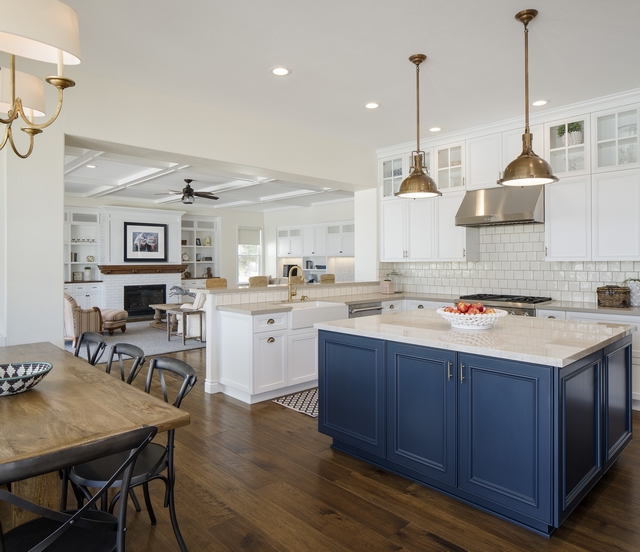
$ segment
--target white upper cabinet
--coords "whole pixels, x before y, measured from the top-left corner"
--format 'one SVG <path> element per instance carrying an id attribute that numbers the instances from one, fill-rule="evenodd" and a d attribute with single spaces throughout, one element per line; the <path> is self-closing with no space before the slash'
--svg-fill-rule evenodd
<path id="1" fill-rule="evenodd" d="M 613 261 L 618 260 L 640 260 L 640 169 L 597 174 L 592 175 L 592 193 L 593 217 L 592 221 L 593 243 L 593 260 Z"/>
<path id="2" fill-rule="evenodd" d="M 504 168 L 521 154 L 523 149 L 523 141 L 524 127 L 522 126 L 516 129 L 502 133 L 503 160 L 500 172 L 504 171 Z M 540 156 L 544 156 L 544 149 L 543 145 L 544 131 L 542 124 L 530 125 L 530 130 L 533 137 L 532 147 L 535 153 Z M 545 157 L 546 161 L 549 158 Z"/>
<path id="3" fill-rule="evenodd" d="M 300 227 L 295 229 L 278 229 L 277 234 L 278 234 L 277 243 L 277 252 L 279 257 L 302 257 L 302 236 Z"/>
<path id="4" fill-rule="evenodd" d="M 545 187 L 545 261 L 583 261 L 591 259 L 591 177 L 587 175 L 565 178 Z"/>
<path id="5" fill-rule="evenodd" d="M 394 198 L 394 195 L 398 190 L 402 181 L 408 173 L 407 168 L 407 155 L 400 155 L 390 158 L 383 159 L 379 161 L 379 169 L 381 192 L 381 199 Z"/>
<path id="6" fill-rule="evenodd" d="M 638 166 L 639 161 L 638 150 L 638 106 L 626 106 L 622 108 L 600 112 L 592 114 L 592 124 L 594 129 L 593 148 L 593 171 L 597 172 L 631 168 Z"/>
<path id="7" fill-rule="evenodd" d="M 355 255 L 355 227 L 353 223 L 342 224 L 330 224 L 326 226 L 326 252 L 327 256 L 334 256 L 351 257 Z"/>
<path id="8" fill-rule="evenodd" d="M 327 251 L 326 226 L 322 225 L 323 226 L 311 226 L 302 228 L 302 254 L 305 256 L 317 255 L 315 256 L 325 256 Z"/>
<path id="9" fill-rule="evenodd" d="M 465 163 L 465 151 L 464 142 L 460 142 L 437 147 L 435 149 L 435 157 L 436 169 L 435 174 L 430 175 L 436 180 L 438 188 L 442 193 L 464 189 L 465 183 L 465 175 L 464 171 Z"/>
<path id="10" fill-rule="evenodd" d="M 590 153 L 589 143 L 590 135 L 589 131 L 590 123 L 588 116 L 584 116 L 552 122 L 545 124 L 546 145 L 544 158 L 550 163 L 554 176 L 564 175 L 571 176 L 590 173 L 589 157 Z"/>
<path id="11" fill-rule="evenodd" d="M 435 256 L 438 261 L 474 261 L 478 259 L 479 247 L 478 229 L 455 226 L 455 217 L 465 193 L 461 192 L 446 194 L 436 200 L 435 205 L 435 232 L 436 242 Z"/>
<path id="12" fill-rule="evenodd" d="M 466 142 L 467 169 L 466 184 L 466 190 L 473 190 L 490 188 L 498 186 L 497 182 L 503 169 L 502 154 L 502 133 L 496 133 L 485 136 L 468 140 Z"/>
<path id="13" fill-rule="evenodd" d="M 395 202 L 384 202 L 381 206 L 381 261 L 391 262 L 400 261 L 430 261 L 435 259 L 433 255 L 434 249 L 434 203 L 442 198 L 428 198 L 413 200 L 406 199 Z"/>

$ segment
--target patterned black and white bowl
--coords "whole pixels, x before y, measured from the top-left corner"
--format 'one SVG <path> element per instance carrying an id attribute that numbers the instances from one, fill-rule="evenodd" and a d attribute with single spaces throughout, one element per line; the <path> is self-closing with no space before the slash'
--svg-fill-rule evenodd
<path id="1" fill-rule="evenodd" d="M 33 387 L 43 379 L 52 368 L 52 364 L 45 362 L 25 362 L 23 363 L 0 364 L 0 396 L 6 396 L 21 393 L 28 390 Z"/>

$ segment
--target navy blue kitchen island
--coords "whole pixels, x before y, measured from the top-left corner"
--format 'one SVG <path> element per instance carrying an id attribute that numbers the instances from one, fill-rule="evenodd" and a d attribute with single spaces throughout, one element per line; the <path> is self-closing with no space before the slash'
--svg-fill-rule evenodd
<path id="1" fill-rule="evenodd" d="M 553 533 L 620 455 L 632 439 L 631 410 L 631 334 L 633 326 L 508 317 L 489 331 L 452 330 L 435 312 L 411 312 L 319 324 L 319 431 L 332 437 L 334 448 L 448 494 L 491 513 L 545 535 Z"/>

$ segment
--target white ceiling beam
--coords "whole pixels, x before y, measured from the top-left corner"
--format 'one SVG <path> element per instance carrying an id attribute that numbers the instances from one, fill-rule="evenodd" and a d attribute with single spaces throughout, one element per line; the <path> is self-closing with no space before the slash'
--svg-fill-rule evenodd
<path id="1" fill-rule="evenodd" d="M 150 175 L 142 177 L 137 177 L 129 181 L 125 184 L 119 185 L 108 191 L 102 193 L 98 193 L 89 197 L 100 197 L 111 194 L 124 189 L 141 184 L 168 174 L 170 174 L 188 167 L 188 165 L 184 165 L 182 166 L 160 170 Z"/>
<path id="2" fill-rule="evenodd" d="M 65 175 L 69 174 L 74 171 L 84 166 L 105 153 L 101 151 L 95 151 L 89 150 L 88 152 L 81 156 L 65 164 Z"/>

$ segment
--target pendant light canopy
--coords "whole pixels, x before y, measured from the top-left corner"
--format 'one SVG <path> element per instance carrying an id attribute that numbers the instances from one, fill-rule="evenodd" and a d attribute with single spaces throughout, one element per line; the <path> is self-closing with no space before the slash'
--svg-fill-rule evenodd
<path id="1" fill-rule="evenodd" d="M 422 62 L 426 60 L 426 55 L 422 54 L 411 55 L 409 60 L 416 65 L 416 114 L 417 148 L 412 153 L 413 162 L 410 173 L 407 178 L 403 180 L 398 191 L 394 195 L 412 199 L 432 197 L 443 195 L 438 190 L 435 181 L 428 175 L 428 171 L 424 165 L 424 152 L 420 150 L 420 125 L 419 102 L 419 67 Z"/>
<path id="2" fill-rule="evenodd" d="M 557 177 L 553 175 L 549 163 L 534 153 L 532 147 L 532 136 L 529 125 L 529 94 L 528 71 L 528 23 L 535 18 L 538 12 L 534 9 L 527 9 L 516 14 L 515 19 L 524 24 L 525 64 L 525 128 L 523 136 L 523 149 L 521 154 L 506 167 L 502 177 L 497 183 L 506 186 L 529 186 L 544 185 L 559 181 Z"/>

